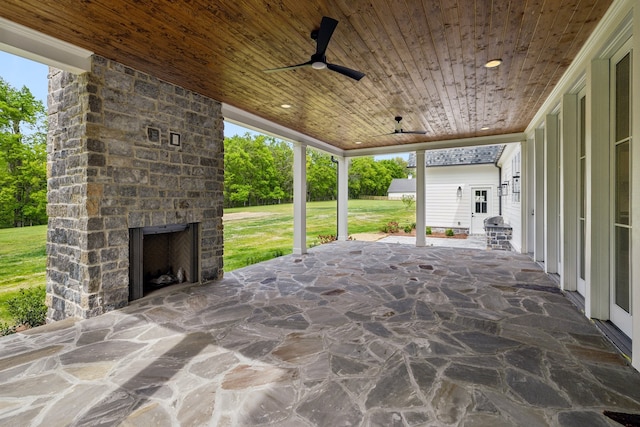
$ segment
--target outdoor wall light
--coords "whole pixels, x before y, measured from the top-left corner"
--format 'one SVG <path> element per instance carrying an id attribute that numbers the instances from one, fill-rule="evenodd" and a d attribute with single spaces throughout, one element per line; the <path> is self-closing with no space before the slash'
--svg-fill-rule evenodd
<path id="1" fill-rule="evenodd" d="M 461 186 L 458 186 L 456 196 L 457 194 L 457 198 L 461 198 L 462 196 L 462 190 Z"/>
<path id="2" fill-rule="evenodd" d="M 509 183 L 508 181 L 504 181 L 501 185 L 501 196 L 505 196 L 508 195 L 508 189 Z"/>

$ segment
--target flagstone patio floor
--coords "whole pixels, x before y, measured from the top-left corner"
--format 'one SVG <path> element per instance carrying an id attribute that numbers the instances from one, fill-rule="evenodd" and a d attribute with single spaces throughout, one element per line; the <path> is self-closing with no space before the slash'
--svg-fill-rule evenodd
<path id="1" fill-rule="evenodd" d="M 322 245 L 301 256 L 289 255 L 228 273 L 222 280 L 202 285 L 184 285 L 163 289 L 121 310 L 83 321 L 67 320 L 0 339 L 0 426 L 122 425 L 127 426 L 457 426 L 618 426 L 603 414 L 603 410 L 640 414 L 640 375 L 563 295 L 550 278 L 526 256 L 508 252 L 349 241 Z"/>

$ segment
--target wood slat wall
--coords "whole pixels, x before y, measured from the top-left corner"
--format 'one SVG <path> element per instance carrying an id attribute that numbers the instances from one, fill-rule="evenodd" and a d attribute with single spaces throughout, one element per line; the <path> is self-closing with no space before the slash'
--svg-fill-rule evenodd
<path id="1" fill-rule="evenodd" d="M 495 0 L 344 0 L 263 2 L 246 0 L 171 2 L 156 0 L 132 2 L 124 0 L 78 1 L 3 0 L 0 16 L 77 45 L 168 81 L 245 110 L 344 149 L 385 146 L 523 131 L 610 5 L 613 0 Z M 327 61 L 367 73 L 360 83 L 328 70 L 318 71 L 308 68 L 268 74 L 262 70 L 306 62 L 316 48 L 309 33 L 318 26 L 324 14 L 340 21 L 327 50 Z M 393 131 L 395 115 L 404 116 L 403 129 L 428 131 L 426 135 L 384 135 Z M 500 57 L 504 63 L 496 69 L 484 69 L 485 61 Z M 294 106 L 286 111 L 279 106 L 284 102 Z"/>

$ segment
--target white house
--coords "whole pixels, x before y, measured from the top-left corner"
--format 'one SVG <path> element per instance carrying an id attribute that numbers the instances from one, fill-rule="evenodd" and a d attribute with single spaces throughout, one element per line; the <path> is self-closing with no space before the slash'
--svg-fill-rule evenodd
<path id="1" fill-rule="evenodd" d="M 501 214 L 501 171 L 498 162 L 504 149 L 503 145 L 484 146 L 431 150 L 426 153 L 425 192 L 426 208 L 425 217 L 426 225 L 434 229 L 452 229 L 472 234 L 484 234 L 484 219 Z M 416 163 L 414 154 L 409 156 L 408 166 L 415 168 Z M 406 180 L 406 184 L 412 185 L 413 194 L 415 194 L 415 180 Z"/>
<path id="2" fill-rule="evenodd" d="M 387 192 L 388 200 L 402 200 L 404 196 L 409 196 L 415 198 L 416 187 L 414 179 L 410 177 L 405 179 L 397 178 L 393 179 L 389 187 Z"/>

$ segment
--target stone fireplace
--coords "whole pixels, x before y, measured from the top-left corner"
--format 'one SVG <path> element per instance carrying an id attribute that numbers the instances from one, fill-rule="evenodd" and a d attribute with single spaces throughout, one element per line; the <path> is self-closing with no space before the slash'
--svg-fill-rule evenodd
<path id="1" fill-rule="evenodd" d="M 151 275 L 152 270 L 177 273 L 181 267 L 188 281 L 197 283 L 222 277 L 223 239 L 222 234 L 223 178 L 223 121 L 220 103 L 99 56 L 93 56 L 92 71 L 80 76 L 50 68 L 49 80 L 48 188 L 47 289 L 48 321 L 70 317 L 87 318 L 128 305 L 130 298 L 144 296 L 145 275 Z M 140 253 L 131 252 L 140 245 Z M 187 237 L 176 237 L 185 231 Z M 141 277 L 142 284 L 132 280 Z"/>
<path id="2" fill-rule="evenodd" d="M 129 230 L 129 299 L 134 300 L 142 297 L 157 289 L 177 283 L 189 282 L 198 276 L 199 226 L 198 222 L 190 224 L 177 224 L 158 226 L 133 228 Z"/>

